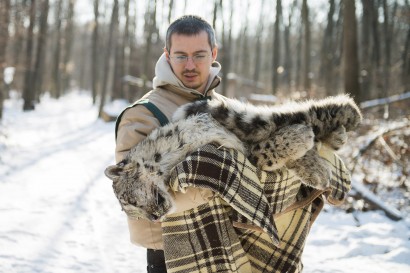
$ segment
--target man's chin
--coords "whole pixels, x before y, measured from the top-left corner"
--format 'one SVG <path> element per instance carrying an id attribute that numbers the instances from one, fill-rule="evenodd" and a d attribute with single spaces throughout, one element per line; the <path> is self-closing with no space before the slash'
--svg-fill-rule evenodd
<path id="1" fill-rule="evenodd" d="M 184 86 L 188 88 L 197 90 L 200 86 L 201 88 L 201 85 L 199 84 L 187 82 L 183 82 Z"/>

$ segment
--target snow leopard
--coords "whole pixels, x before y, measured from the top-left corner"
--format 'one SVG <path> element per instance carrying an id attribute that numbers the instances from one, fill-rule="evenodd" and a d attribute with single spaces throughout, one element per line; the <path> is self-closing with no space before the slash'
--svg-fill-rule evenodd
<path id="1" fill-rule="evenodd" d="M 187 155 L 202 146 L 208 143 L 216 143 L 221 146 L 238 150 L 243 153 L 246 152 L 243 144 L 237 137 L 221 126 L 208 114 L 198 114 L 179 121 L 180 122 L 171 123 L 153 130 L 144 140 L 132 148 L 127 155 L 124 160 L 115 165 L 107 167 L 105 171 L 106 176 L 112 180 L 114 192 L 122 208 L 129 217 L 136 218 L 144 218 L 153 221 L 161 221 L 166 214 L 171 213 L 174 209 L 174 203 L 172 194 L 170 193 L 166 182 L 170 179 L 172 168 L 177 164 L 185 159 Z"/>
<path id="2" fill-rule="evenodd" d="M 130 150 L 125 159 L 115 165 L 107 167 L 105 171 L 106 176 L 112 180 L 114 192 L 122 208 L 129 217 L 144 218 L 154 221 L 162 221 L 168 214 L 173 212 L 175 207 L 172 193 L 167 185 L 173 168 L 190 154 L 205 144 L 212 143 L 244 153 L 255 166 L 266 171 L 272 171 L 285 167 L 293 169 L 303 183 L 318 189 L 325 189 L 328 185 L 330 176 L 328 163 L 317 154 L 318 145 L 322 142 L 337 150 L 346 142 L 346 131 L 352 130 L 360 123 L 361 117 L 360 111 L 351 98 L 344 96 L 315 101 L 287 104 L 288 108 L 256 106 L 231 99 L 224 101 L 198 101 L 180 107 L 174 114 L 172 122 L 151 132 L 145 139 Z"/>
<path id="3" fill-rule="evenodd" d="M 221 125 L 236 135 L 240 140 L 244 142 L 249 151 L 249 160 L 260 169 L 267 171 L 274 171 L 285 166 L 294 170 L 304 183 L 319 189 L 325 188 L 331 175 L 327 166 L 327 162 L 318 155 L 318 146 L 324 144 L 335 150 L 340 149 L 347 141 L 347 131 L 352 131 L 359 125 L 362 119 L 361 111 L 352 98 L 347 95 L 340 95 L 319 100 L 309 100 L 301 102 L 294 101 L 278 106 L 257 106 L 234 99 L 201 101 L 197 101 L 180 107 L 174 114 L 173 121 L 177 121 L 199 113 L 208 113 Z M 300 145 L 296 145 L 292 137 L 295 127 L 313 137 L 305 144 L 311 148 L 307 150 L 301 149 Z"/>

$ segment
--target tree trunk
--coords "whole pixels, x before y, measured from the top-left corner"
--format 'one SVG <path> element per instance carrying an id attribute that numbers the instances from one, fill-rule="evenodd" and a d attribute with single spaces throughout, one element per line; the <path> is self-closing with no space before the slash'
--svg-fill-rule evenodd
<path id="1" fill-rule="evenodd" d="M 274 36 L 273 47 L 272 76 L 272 90 L 273 94 L 276 94 L 278 86 L 279 86 L 279 71 L 278 71 L 280 63 L 280 45 L 281 47 L 280 38 L 280 23 L 282 15 L 282 5 L 281 0 L 277 0 L 276 5 L 276 16 L 274 26 Z"/>
<path id="2" fill-rule="evenodd" d="M 170 25 L 172 18 L 172 12 L 174 8 L 174 1 L 172 0 L 170 0 L 169 4 L 168 17 L 168 22 Z"/>
<path id="3" fill-rule="evenodd" d="M 371 86 L 371 82 L 373 71 L 372 71 L 370 50 L 371 32 L 371 20 L 372 4 L 372 0 L 362 0 L 363 12 L 362 18 L 361 45 L 361 54 L 362 72 L 360 73 L 361 79 L 361 100 L 367 100 L 371 98 L 370 94 Z"/>
<path id="4" fill-rule="evenodd" d="M 101 98 L 100 102 L 98 118 L 99 117 L 103 116 L 102 115 L 103 108 L 105 104 L 106 97 L 108 90 L 108 75 L 110 75 L 109 71 L 110 69 L 110 60 L 113 44 L 114 29 L 116 28 L 116 24 L 118 23 L 118 0 L 115 0 L 114 3 L 111 19 L 108 36 L 108 42 L 106 50 L 105 58 L 106 58 L 104 66 L 104 72 L 102 90 Z"/>
<path id="5" fill-rule="evenodd" d="M 69 89 L 71 80 L 73 67 L 71 63 L 72 48 L 74 37 L 74 21 L 73 21 L 75 5 L 76 0 L 69 0 L 67 16 L 65 31 L 64 44 L 64 53 L 63 68 L 62 91 L 64 92 Z"/>
<path id="6" fill-rule="evenodd" d="M 261 60 L 262 43 L 261 41 L 264 28 L 264 22 L 262 19 L 258 24 L 256 36 L 255 55 L 254 71 L 253 76 L 253 80 L 256 85 L 259 80 L 261 67 Z M 262 0 L 261 4 L 260 17 L 260 18 L 264 18 L 263 13 L 265 4 L 265 0 Z"/>
<path id="7" fill-rule="evenodd" d="M 391 55 L 391 30 L 389 26 L 389 14 L 387 4 L 387 0 L 383 0 L 383 9 L 384 21 L 383 25 L 384 35 L 384 42 L 385 60 L 383 68 L 384 84 L 383 83 L 384 91 L 384 97 L 388 97 L 389 95 L 390 84 L 389 81 L 390 77 Z"/>
<path id="8" fill-rule="evenodd" d="M 35 0 L 31 0 L 30 13 L 30 20 L 29 27 L 27 33 L 26 57 L 25 75 L 24 79 L 23 98 L 24 101 L 23 108 L 24 111 L 34 110 L 35 107 L 34 102 L 35 98 L 35 94 L 34 89 L 31 83 L 33 74 L 32 67 L 33 35 L 33 31 L 35 23 L 36 8 L 36 4 Z"/>
<path id="9" fill-rule="evenodd" d="M 292 26 L 292 19 L 294 10 L 298 0 L 294 0 L 292 6 L 288 15 L 288 22 L 286 26 L 285 27 L 284 35 L 285 51 L 285 55 L 286 57 L 284 61 L 284 73 L 285 71 L 284 79 L 286 83 L 286 86 L 289 92 L 291 91 L 291 88 L 293 64 L 292 65 L 293 57 L 291 51 L 290 33 Z"/>
<path id="10" fill-rule="evenodd" d="M 38 34 L 38 38 L 37 47 L 36 57 L 34 69 L 34 75 L 32 85 L 34 87 L 35 97 L 38 102 L 41 92 L 42 94 L 43 79 L 44 71 L 44 67 L 46 59 L 46 53 L 45 55 L 47 44 L 47 36 L 48 26 L 47 19 L 48 21 L 49 4 L 49 0 L 43 0 L 41 6 L 41 13 L 39 22 L 40 26 Z"/>
<path id="11" fill-rule="evenodd" d="M 218 0 L 214 0 L 214 1 L 213 15 L 212 26 L 214 30 L 215 32 L 216 30 L 215 31 L 216 28 L 216 23 L 218 8 Z"/>
<path id="12" fill-rule="evenodd" d="M 361 101 L 359 79 L 359 67 L 358 56 L 357 33 L 357 28 L 355 10 L 355 0 L 344 0 L 343 22 L 344 40 L 343 38 L 344 48 L 344 86 L 345 92 L 349 93 L 359 102 Z"/>
<path id="13" fill-rule="evenodd" d="M 114 70 L 112 98 L 113 100 L 116 99 L 124 98 L 124 95 L 122 82 L 122 78 L 124 75 L 125 53 L 125 49 L 127 45 L 128 33 L 128 29 L 127 31 L 128 26 L 127 15 L 126 15 L 126 20 L 124 28 L 124 33 L 122 39 L 115 37 L 113 39 L 117 41 L 114 52 L 116 56 L 114 60 Z M 129 0 L 124 1 L 124 8 L 126 14 L 129 6 Z M 119 34 L 119 23 L 114 32 Z"/>
<path id="14" fill-rule="evenodd" d="M 51 93 L 54 98 L 59 98 L 61 94 L 61 69 L 60 65 L 61 47 L 61 23 L 62 21 L 61 16 L 62 4 L 63 0 L 58 0 L 57 5 L 57 9 L 55 18 L 55 22 L 56 26 L 55 29 L 56 35 L 55 46 L 53 54 L 53 60 L 52 83 L 52 91 Z"/>
<path id="15" fill-rule="evenodd" d="M 125 98 L 129 97 L 128 92 L 128 86 L 123 84 L 122 79 L 122 77 L 129 74 L 129 59 L 130 39 L 129 30 L 130 26 L 129 21 L 129 0 L 125 0 L 125 15 L 126 19 L 124 29 L 123 44 L 123 48 L 121 52 L 122 54 L 122 62 L 123 64 L 121 72 L 121 91 L 122 97 L 120 98 Z"/>
<path id="16" fill-rule="evenodd" d="M 307 2 L 307 0 L 303 0 L 302 7 L 302 20 L 304 27 L 304 48 L 303 52 L 304 56 L 303 69 L 303 81 L 304 89 L 307 93 L 308 97 L 312 96 L 311 95 L 311 87 L 310 68 L 310 64 L 311 60 L 310 51 L 311 44 L 310 39 L 311 34 L 310 31 L 309 10 Z"/>
<path id="17" fill-rule="evenodd" d="M 233 21 L 232 23 L 233 13 L 233 1 L 231 0 L 230 3 L 231 8 L 230 10 L 228 30 L 228 35 L 226 38 L 224 34 L 223 56 L 222 61 L 223 65 L 222 70 L 222 89 L 221 94 L 223 95 L 227 95 L 228 83 L 228 73 L 230 73 L 232 61 L 231 63 L 232 41 L 232 27 Z M 222 15 L 223 13 L 222 0 L 221 2 L 220 8 Z M 225 26 L 225 21 L 224 20 L 224 24 Z M 225 27 L 223 28 L 226 29 Z"/>
<path id="18" fill-rule="evenodd" d="M 384 97 L 383 84 L 382 80 L 383 78 L 381 66 L 381 59 L 380 54 L 381 56 L 379 33 L 378 27 L 379 23 L 378 19 L 379 17 L 379 6 L 378 1 L 372 1 L 372 32 L 373 40 L 372 61 L 372 65 L 375 72 L 373 76 L 374 81 L 376 84 L 375 94 L 371 97 L 376 97 L 380 98 Z"/>
<path id="19" fill-rule="evenodd" d="M 25 54 L 21 54 L 24 50 L 25 36 L 26 27 L 24 26 L 25 22 L 25 18 L 29 17 L 28 12 L 28 1 L 15 1 L 13 14 L 10 18 L 14 18 L 13 23 L 14 35 L 10 37 L 10 42 L 12 45 L 12 54 L 13 56 L 11 64 L 15 69 L 13 80 L 13 87 L 18 90 L 23 89 L 24 81 L 24 76 L 25 72 L 24 68 L 25 66 L 24 61 Z"/>
<path id="20" fill-rule="evenodd" d="M 147 81 L 152 75 L 151 53 L 152 43 L 152 38 L 154 33 L 156 29 L 156 12 L 157 0 L 153 1 L 155 2 L 149 1 L 147 11 L 146 17 L 147 19 L 145 22 L 146 26 L 145 27 L 147 32 L 146 33 L 146 42 L 145 47 L 144 64 L 143 76 L 144 81 Z"/>
<path id="21" fill-rule="evenodd" d="M 6 90 L 7 90 L 4 81 L 3 82 L 4 76 L 4 70 L 7 66 L 6 61 L 6 53 L 7 45 L 9 37 L 9 33 L 8 28 L 10 20 L 10 15 L 11 7 L 10 0 L 4 0 L 0 2 L 0 37 L 2 37 L 0 40 L 0 120 L 2 119 L 3 113 L 3 102 L 5 98 Z"/>
<path id="22" fill-rule="evenodd" d="M 98 59 L 99 52 L 98 47 L 99 49 L 99 24 L 98 20 L 99 14 L 99 0 L 94 0 L 94 21 L 92 35 L 91 64 L 91 76 L 92 94 L 93 104 L 97 103 L 96 102 L 96 98 L 98 93 L 99 79 L 99 57 Z"/>
<path id="23" fill-rule="evenodd" d="M 137 1 L 135 1 L 134 6 L 135 10 L 134 12 L 134 16 L 135 16 L 132 21 L 131 28 L 130 37 L 131 35 L 130 42 L 130 55 L 129 74 L 135 76 L 140 75 L 140 65 L 139 67 L 140 60 L 138 54 L 138 50 L 139 48 L 137 42 L 137 20 L 138 20 L 136 15 L 138 10 Z M 135 85 L 127 85 L 128 87 L 127 101 L 131 102 L 140 97 L 141 97 L 140 91 L 141 89 L 139 86 Z"/>
<path id="24" fill-rule="evenodd" d="M 242 77 L 249 78 L 250 78 L 250 66 L 251 68 L 250 61 L 249 40 L 248 30 L 249 20 L 249 14 L 247 14 L 245 20 L 245 24 L 244 22 L 241 38 L 241 42 L 239 60 L 240 60 L 239 71 Z M 248 0 L 247 3 L 247 10 L 249 10 L 250 4 Z"/>
<path id="25" fill-rule="evenodd" d="M 295 80 L 297 89 L 300 89 L 301 87 L 302 69 L 302 55 L 303 35 L 303 24 L 301 23 L 298 30 L 299 34 L 297 38 L 296 53 L 296 69 Z"/>
<path id="26" fill-rule="evenodd" d="M 407 31 L 407 34 L 405 43 L 402 54 L 402 61 L 403 59 L 402 66 L 402 81 L 404 89 L 403 92 L 408 92 L 410 89 L 410 27 Z"/>
<path id="27" fill-rule="evenodd" d="M 321 59 L 320 76 L 321 80 L 324 84 L 326 95 L 336 95 L 336 90 L 332 89 L 333 83 L 332 85 L 333 75 L 333 65 L 332 61 L 334 57 L 334 21 L 333 19 L 335 11 L 335 0 L 329 0 L 329 9 L 327 19 L 327 24 L 324 35 L 323 40 L 321 54 Z"/>
<path id="28" fill-rule="evenodd" d="M 343 45 L 343 6 L 344 6 L 343 2 L 339 2 L 338 9 L 338 16 L 336 21 L 335 30 L 335 56 L 333 60 L 333 72 L 332 77 L 334 78 L 332 81 L 332 89 L 337 93 L 339 93 L 338 90 L 341 90 L 343 85 L 342 76 L 343 75 L 342 68 Z"/>

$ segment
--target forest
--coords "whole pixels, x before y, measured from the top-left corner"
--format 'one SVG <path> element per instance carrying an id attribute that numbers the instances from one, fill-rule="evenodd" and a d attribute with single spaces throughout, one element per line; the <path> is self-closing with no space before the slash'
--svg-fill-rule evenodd
<path id="1" fill-rule="evenodd" d="M 308 98 L 321 97 L 349 92 L 358 102 L 404 93 L 410 90 L 410 12 L 408 0 L 314 1 L 300 0 L 276 1 L 224 0 L 205 1 L 141 0 L 87 1 L 65 0 L 1 0 L 0 7 L 0 79 L 5 79 L 0 86 L 0 118 L 4 99 L 8 98 L 9 90 L 15 90 L 24 100 L 24 111 L 32 110 L 46 91 L 55 99 L 72 89 L 89 90 L 94 102 L 102 108 L 105 103 L 120 98 L 133 101 L 149 90 L 156 61 L 162 52 L 167 25 L 174 19 L 186 13 L 198 14 L 211 22 L 216 32 L 219 50 L 218 60 L 222 65 L 220 93 L 232 97 L 250 98 L 251 94 L 269 94 L 277 97 Z"/>
<path id="2" fill-rule="evenodd" d="M 3 115 L 3 103 L 13 94 L 22 100 L 22 111 L 27 112 L 34 110 L 45 94 L 56 100 L 73 90 L 83 90 L 91 96 L 93 105 L 98 108 L 98 117 L 111 122 L 116 116 L 107 116 L 103 107 L 117 100 L 133 102 L 150 90 L 156 61 L 163 51 L 165 31 L 170 22 L 184 14 L 197 14 L 209 21 L 215 29 L 219 51 L 217 60 L 222 64 L 221 76 L 222 82 L 216 91 L 227 96 L 264 104 L 281 102 L 291 99 L 319 98 L 348 92 L 361 107 L 366 119 L 350 143 L 358 149 L 350 149 L 344 156 L 352 171 L 371 169 L 375 158 L 387 168 L 386 172 L 399 173 L 393 180 L 402 190 L 402 197 L 407 196 L 410 184 L 407 178 L 410 150 L 407 144 L 409 139 L 410 57 L 410 5 L 408 0 L 344 0 L 312 1 L 302 0 L 276 1 L 224 0 L 205 1 L 141 0 L 87 1 L 65 0 L 1 0 L 0 5 L 0 79 L 4 79 L 0 84 L 0 121 Z M 380 176 L 370 178 L 365 175 L 359 179 L 370 185 L 379 184 Z M 379 186 L 371 186 L 373 192 L 381 191 Z M 386 125 L 398 124 L 394 129 Z M 369 162 L 360 167 L 358 163 Z M 407 207 L 407 201 L 400 206 Z"/>
<path id="3" fill-rule="evenodd" d="M 311 229 L 303 256 L 304 272 L 410 272 L 410 71 L 410 0 L 194 0 L 0 0 L 0 194 L 0 210 L 4 220 L 0 227 L 0 272 L 146 272 L 146 250 L 130 244 L 127 223 L 112 189 L 112 184 L 104 174 L 104 169 L 114 162 L 116 116 L 125 107 L 151 90 L 156 62 L 163 51 L 166 29 L 173 20 L 185 14 L 196 14 L 210 22 L 215 29 L 222 80 L 216 92 L 256 104 L 279 104 L 294 100 L 316 99 L 346 93 L 352 96 L 362 111 L 363 121 L 357 130 L 348 133 L 348 142 L 337 153 L 350 173 L 352 188 L 340 207 L 325 206 Z"/>

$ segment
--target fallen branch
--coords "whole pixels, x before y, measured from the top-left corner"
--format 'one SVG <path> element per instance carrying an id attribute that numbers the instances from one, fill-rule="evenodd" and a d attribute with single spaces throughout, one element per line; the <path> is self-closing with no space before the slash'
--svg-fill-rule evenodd
<path id="1" fill-rule="evenodd" d="M 354 157 L 353 160 L 353 166 L 351 170 L 352 175 L 353 174 L 355 170 L 358 161 L 361 156 L 365 153 L 378 141 L 382 140 L 381 144 L 383 145 L 391 157 L 397 162 L 401 165 L 402 165 L 402 163 L 398 161 L 398 159 L 390 148 L 384 140 L 384 137 L 398 130 L 401 130 L 410 127 L 408 124 L 404 124 L 406 125 L 403 125 L 392 128 L 385 130 L 383 130 L 377 133 L 371 138 L 368 141 L 359 151 Z"/>
<path id="2" fill-rule="evenodd" d="M 407 92 L 402 94 L 396 95 L 394 95 L 390 97 L 383 98 L 371 100 L 360 103 L 360 108 L 363 109 L 369 108 L 372 107 L 384 105 L 403 100 L 410 99 L 410 92 Z"/>
<path id="3" fill-rule="evenodd" d="M 385 212 L 386 216 L 395 221 L 401 220 L 403 217 L 401 213 L 395 208 L 386 204 L 386 203 L 373 193 L 369 190 L 361 183 L 356 180 L 352 179 L 352 186 L 353 188 L 361 198 L 381 210 Z"/>

